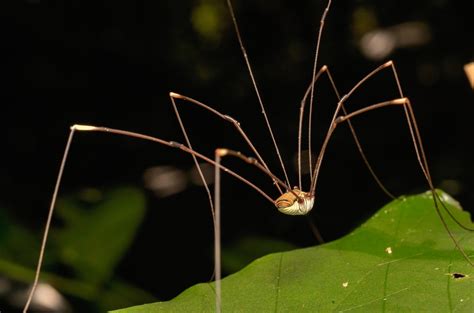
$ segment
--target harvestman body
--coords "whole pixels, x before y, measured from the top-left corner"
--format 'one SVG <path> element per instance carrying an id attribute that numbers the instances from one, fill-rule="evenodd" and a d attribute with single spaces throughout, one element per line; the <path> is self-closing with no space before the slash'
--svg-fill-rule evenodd
<path id="1" fill-rule="evenodd" d="M 453 220 L 464 229 L 471 230 L 458 223 L 447 209 L 435 191 L 432 181 L 417 124 L 410 101 L 403 94 L 395 67 L 391 60 L 373 70 L 357 83 L 348 93 L 341 97 L 335 85 L 329 70 L 325 65 L 317 71 L 319 47 L 325 20 L 331 4 L 329 0 L 320 21 L 314 60 L 311 82 L 301 103 L 299 119 L 298 148 L 298 186 L 292 188 L 290 183 L 260 95 L 240 32 L 231 2 L 227 0 L 228 7 L 247 68 L 275 149 L 285 176 L 285 181 L 281 180 L 273 174 L 237 120 L 191 98 L 173 92 L 169 93 L 171 101 L 186 141 L 186 145 L 146 135 L 118 129 L 86 125 L 73 125 L 68 138 L 52 198 L 46 223 L 35 278 L 23 312 L 27 312 L 37 286 L 41 269 L 47 238 L 63 172 L 72 140 L 76 131 L 85 131 L 104 132 L 136 138 L 155 142 L 169 147 L 178 149 L 192 155 L 202 181 L 206 181 L 197 160 L 197 158 L 215 166 L 215 189 L 213 198 L 206 184 L 205 185 L 214 219 L 215 245 L 216 310 L 220 312 L 221 302 L 221 292 L 220 281 L 221 277 L 220 260 L 220 169 L 233 176 L 251 187 L 276 206 L 280 212 L 290 215 L 307 215 L 312 209 L 315 202 L 315 192 L 318 175 L 328 143 L 336 127 L 341 123 L 346 122 L 350 129 L 359 151 L 372 176 L 385 193 L 393 197 L 383 185 L 375 174 L 366 158 L 355 132 L 350 122 L 351 118 L 373 110 L 390 106 L 402 106 L 405 113 L 406 119 L 419 165 L 432 193 L 435 209 L 454 244 L 470 264 L 474 265 L 452 234 L 440 212 L 439 203 L 443 207 Z M 245 156 L 239 152 L 230 149 L 216 148 L 215 158 L 211 159 L 194 150 L 189 139 L 176 105 L 176 99 L 187 101 L 203 108 L 232 124 L 237 130 L 250 147 L 256 158 Z M 313 165 L 311 158 L 311 120 L 315 83 L 322 74 L 326 74 L 339 101 L 336 107 L 328 130 L 317 158 Z M 358 88 L 374 75 L 385 69 L 391 69 L 399 92 L 399 98 L 369 105 L 361 109 L 348 113 L 344 105 L 354 92 Z M 226 156 L 236 157 L 254 166 L 268 176 L 273 182 L 280 194 L 276 200 L 251 182 L 225 166 L 221 165 L 221 158 Z M 301 175 L 302 132 L 305 107 L 309 97 L 308 148 L 309 165 L 311 176 L 311 183 L 308 191 L 303 191 Z"/>

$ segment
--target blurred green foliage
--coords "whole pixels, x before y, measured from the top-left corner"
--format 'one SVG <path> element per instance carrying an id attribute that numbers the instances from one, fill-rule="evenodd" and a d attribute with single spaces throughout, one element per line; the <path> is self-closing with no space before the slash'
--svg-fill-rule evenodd
<path id="1" fill-rule="evenodd" d="M 136 188 L 122 187 L 102 193 L 97 190 L 87 190 L 62 197 L 57 204 L 56 217 L 51 229 L 40 280 L 49 283 L 65 295 L 73 297 L 74 301 L 79 303 L 77 309 L 102 312 L 107 309 L 146 302 L 155 299 L 146 292 L 130 285 L 114 276 L 114 270 L 131 244 L 144 216 L 146 205 L 143 193 Z M 2 215 L 2 228 L 0 240 L 0 273 L 11 280 L 30 283 L 33 278 L 41 240 L 39 236 L 11 221 L 6 215 Z M 2 300 L 8 303 L 8 298 Z"/>

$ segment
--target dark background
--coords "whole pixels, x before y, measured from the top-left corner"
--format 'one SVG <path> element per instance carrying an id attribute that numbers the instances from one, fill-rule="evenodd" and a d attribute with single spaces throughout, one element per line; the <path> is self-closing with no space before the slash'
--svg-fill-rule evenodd
<path id="1" fill-rule="evenodd" d="M 168 140 L 184 141 L 167 95 L 173 91 L 195 98 L 240 121 L 273 171 L 282 177 L 235 35 L 224 1 L 74 1 L 60 2 L 31 0 L 0 3 L 2 38 L 1 98 L 2 108 L 2 149 L 0 167 L 0 202 L 20 223 L 41 231 L 70 125 L 76 123 L 106 126 L 144 133 Z M 435 185 L 447 190 L 472 212 L 474 197 L 472 191 L 474 166 L 471 143 L 473 92 L 461 67 L 473 59 L 472 1 L 335 1 L 328 15 L 322 41 L 319 65 L 328 64 L 339 88 L 343 94 L 372 69 L 390 59 L 395 61 L 404 91 L 413 103 Z M 193 283 L 210 280 L 212 272 L 212 226 L 207 199 L 203 189 L 189 182 L 185 191 L 166 197 L 158 197 L 144 187 L 143 172 L 152 166 L 169 165 L 187 172 L 192 168 L 192 158 L 178 151 L 147 142 L 99 133 L 79 133 L 76 137 L 62 187 L 63 194 L 87 187 L 105 189 L 123 185 L 134 185 L 145 190 L 148 202 L 147 216 L 130 251 L 119 266 L 118 274 L 163 299 L 171 298 Z M 296 184 L 294 161 L 297 145 L 297 121 L 299 103 L 310 80 L 317 28 L 325 3 L 318 1 L 299 1 L 297 5 L 287 1 L 236 1 L 235 10 L 263 99 L 292 182 Z M 389 200 L 372 180 L 360 158 L 347 128 L 343 125 L 336 132 L 327 151 L 318 183 L 316 206 L 311 214 L 327 241 L 338 238 L 362 222 Z M 417 163 L 402 110 L 397 107 L 366 114 L 354 122 L 371 163 L 389 189 L 397 195 L 420 192 L 428 189 Z M 278 238 L 300 246 L 311 246 L 315 241 L 304 219 L 284 216 L 258 194 L 234 179 L 223 176 L 223 241 L 228 245 L 249 234 Z M 181 103 L 181 111 L 196 150 L 212 157 L 215 147 L 226 147 L 252 154 L 233 128 L 210 114 L 187 103 Z M 430 40 L 417 46 L 397 48 L 382 60 L 372 60 L 362 55 L 359 44 L 360 36 L 368 31 L 414 21 L 423 22 L 430 34 Z M 393 75 L 387 69 L 365 84 L 348 103 L 348 108 L 356 109 L 369 104 L 398 97 Z M 318 151 L 337 101 L 325 78 L 318 84 L 312 145 Z M 239 161 L 226 158 L 225 164 L 246 176 L 276 198 L 278 194 L 266 177 Z M 200 31 L 195 21 L 206 5 L 217 13 L 217 24 L 207 33 Z"/>

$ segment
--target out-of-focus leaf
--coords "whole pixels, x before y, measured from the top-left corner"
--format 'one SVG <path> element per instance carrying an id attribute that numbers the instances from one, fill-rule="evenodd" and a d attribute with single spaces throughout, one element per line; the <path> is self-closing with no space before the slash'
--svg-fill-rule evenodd
<path id="1" fill-rule="evenodd" d="M 316 247 L 271 254 L 257 260 L 239 272 L 229 276 L 222 281 L 222 312 L 474 312 L 474 289 L 473 268 L 456 249 L 436 213 L 431 193 L 425 193 L 420 195 L 398 198 L 381 209 L 369 220 L 350 234 L 338 240 Z M 116 312 L 214 312 L 214 284 L 203 283 L 190 288 L 171 301 L 133 307 Z M 456 227 L 453 221 L 446 217 L 450 229 L 469 255 L 473 256 L 474 234 Z M 445 193 L 439 193 L 451 212 L 462 224 L 474 227 L 467 212 L 461 211 L 459 205 Z"/>
<path id="2" fill-rule="evenodd" d="M 100 283 L 110 279 L 117 264 L 131 243 L 145 213 L 145 202 L 144 195 L 136 189 L 124 187 L 105 193 L 103 199 L 85 210 L 80 205 L 78 199 L 68 198 L 62 199 L 58 205 L 58 214 L 64 218 L 64 226 L 53 233 L 55 242 L 58 247 L 60 257 L 62 262 L 72 267 L 81 279 L 90 282 Z"/>
<path id="3" fill-rule="evenodd" d="M 0 258 L 6 260 L 26 265 L 34 266 L 38 256 L 40 244 L 40 240 L 29 231 L 23 227 L 15 223 L 4 211 L 0 210 Z M 51 257 L 52 256 L 46 256 L 45 263 L 47 264 Z"/>
<path id="4" fill-rule="evenodd" d="M 41 274 L 41 280 L 49 283 L 60 291 L 90 304 L 89 309 L 94 310 L 98 309 L 102 312 L 107 309 L 153 301 L 154 297 L 148 293 L 116 278 L 111 278 L 116 266 L 131 243 L 145 213 L 145 198 L 139 189 L 124 187 L 103 194 L 96 190 L 88 190 L 73 194 L 60 199 L 56 210 Z M 9 220 L 4 214 L 0 214 L 0 222 L 3 226 L 0 232 L 0 273 L 12 280 L 31 284 L 38 256 L 41 236 L 33 234 L 28 230 Z M 47 271 L 58 266 L 64 269 L 64 265 L 68 266 L 73 274 L 65 277 Z"/>

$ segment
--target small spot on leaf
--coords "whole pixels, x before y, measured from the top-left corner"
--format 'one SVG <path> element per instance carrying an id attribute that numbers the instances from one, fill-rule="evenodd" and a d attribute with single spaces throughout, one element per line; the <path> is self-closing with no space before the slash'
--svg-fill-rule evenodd
<path id="1" fill-rule="evenodd" d="M 465 277 L 467 276 L 461 273 L 453 273 L 451 274 L 454 279 L 460 279 Z"/>

